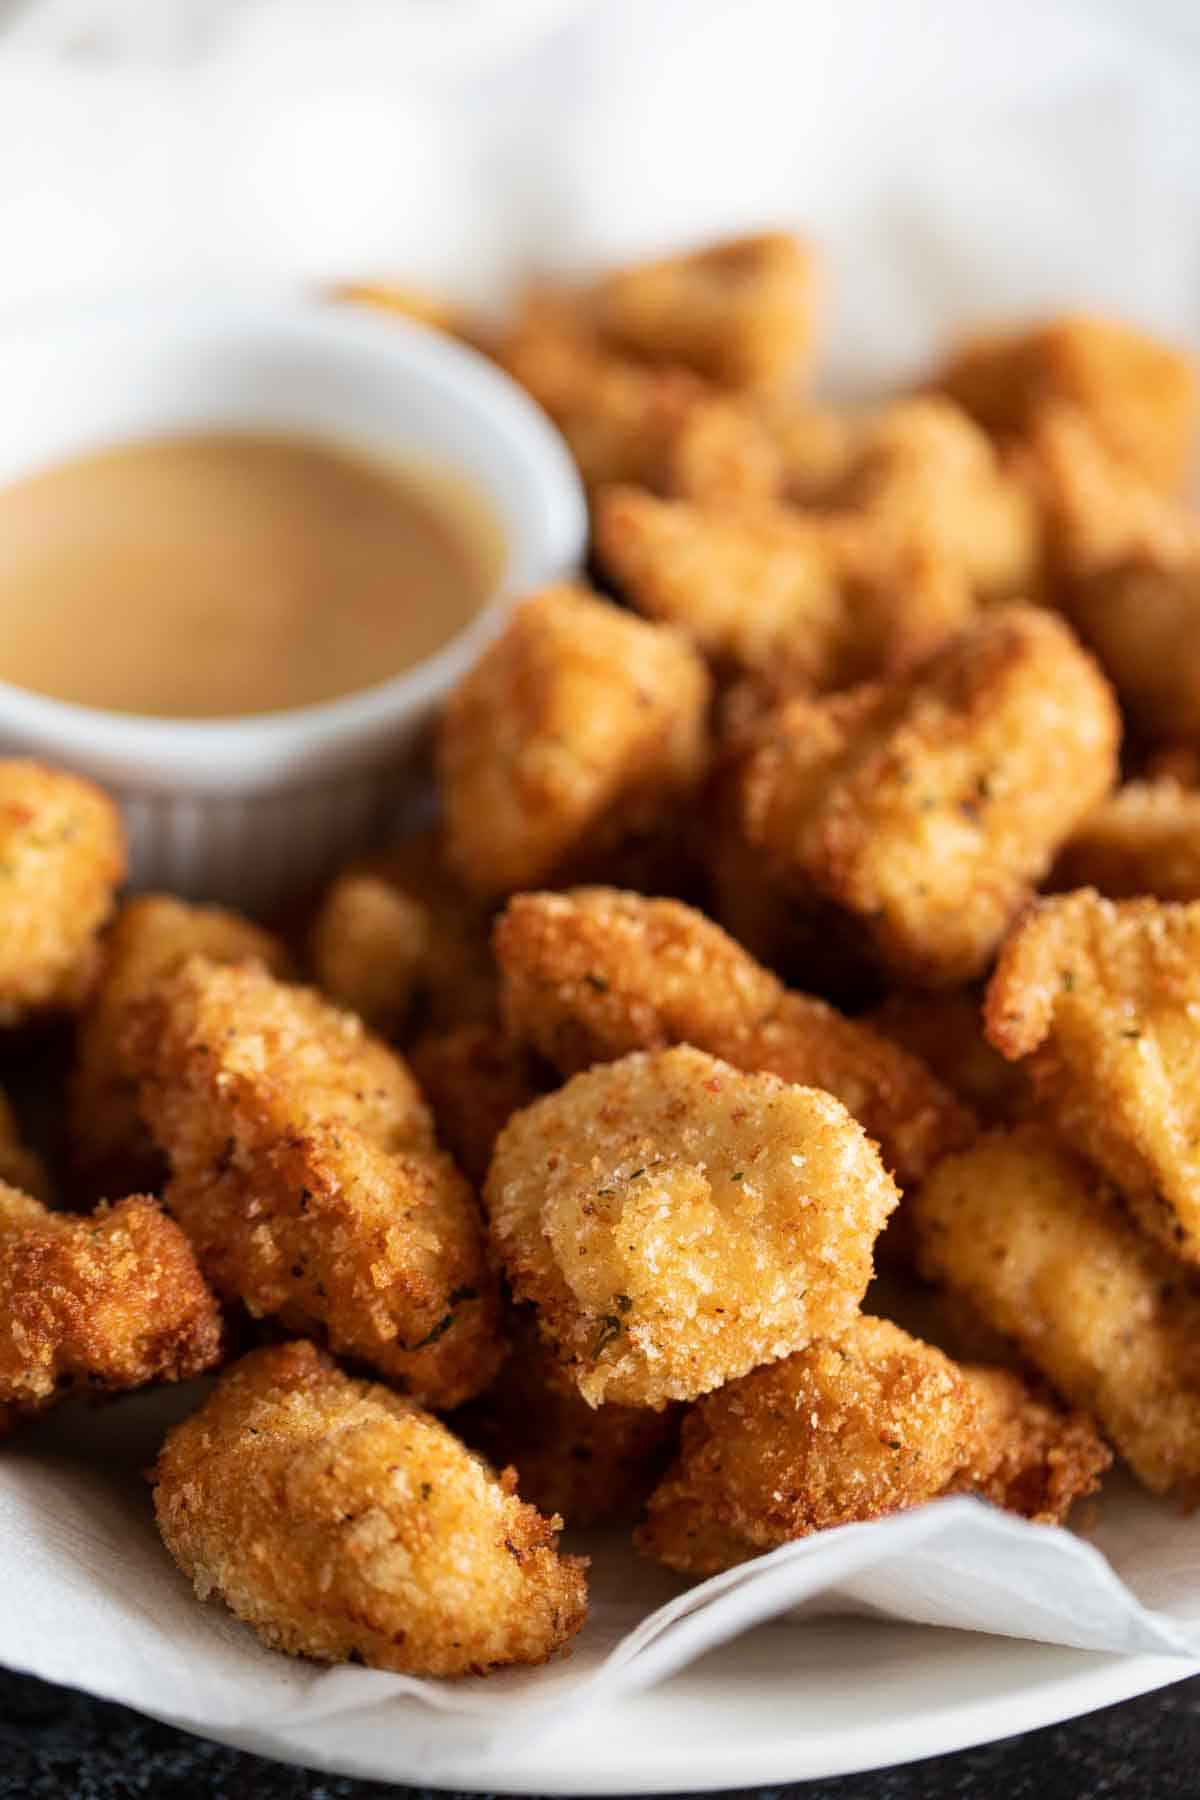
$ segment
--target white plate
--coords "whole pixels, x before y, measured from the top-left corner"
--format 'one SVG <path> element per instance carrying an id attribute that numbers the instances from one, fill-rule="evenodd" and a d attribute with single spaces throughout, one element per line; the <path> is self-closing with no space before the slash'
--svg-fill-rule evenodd
<path id="1" fill-rule="evenodd" d="M 353 1756 L 322 1757 L 320 1723 L 310 1733 L 293 1721 L 286 1739 L 250 1731 L 219 1735 L 223 1743 L 280 1760 L 345 1775 L 425 1786 L 519 1794 L 628 1794 L 719 1790 L 844 1775 L 951 1752 L 1061 1721 L 1162 1687 L 1200 1671 L 1170 1656 L 1114 1657 L 1009 1639 L 862 1619 L 835 1619 L 763 1626 L 704 1658 L 658 1688 L 586 1714 L 524 1748 L 485 1756 L 463 1751 L 463 1718 L 433 1715 L 417 1703 L 398 1700 L 386 1719 L 363 1716 L 361 1738 Z M 405 1714 L 420 1722 L 425 1754 L 405 1760 Z"/>

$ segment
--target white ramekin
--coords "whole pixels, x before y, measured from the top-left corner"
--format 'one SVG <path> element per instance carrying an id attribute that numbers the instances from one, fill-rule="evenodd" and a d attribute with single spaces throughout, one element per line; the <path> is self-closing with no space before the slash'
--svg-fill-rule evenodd
<path id="1" fill-rule="evenodd" d="M 319 300 L 290 295 L 239 301 L 121 301 L 69 317 L 28 322 L 0 336 L 0 485 L 86 449 L 157 435 L 219 429 L 314 434 L 373 453 L 422 461 L 457 471 L 489 500 L 505 535 L 506 557 L 496 594 L 481 614 L 438 653 L 399 676 L 333 702 L 271 714 L 196 722 L 124 715 L 58 702 L 0 681 L 0 751 L 35 756 L 85 773 L 104 785 L 122 805 L 130 830 L 132 882 L 261 910 L 276 907 L 373 839 L 396 803 L 397 773 L 445 691 L 476 657 L 517 593 L 577 568 L 586 543 L 586 507 L 576 474 L 562 441 L 528 397 L 483 358 L 432 331 Z M 99 609 L 93 625 L 98 636 L 110 627 Z"/>

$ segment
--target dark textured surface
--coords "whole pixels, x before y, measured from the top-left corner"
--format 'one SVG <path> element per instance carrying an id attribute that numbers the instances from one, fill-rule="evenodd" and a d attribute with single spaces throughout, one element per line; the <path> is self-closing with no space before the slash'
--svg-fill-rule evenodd
<path id="1" fill-rule="evenodd" d="M 0 1674 L 0 1800 L 248 1800 L 375 1800 L 419 1791 L 305 1773 L 195 1740 L 122 1709 L 28 1679 Z M 999 1744 L 894 1770 L 789 1788 L 756 1790 L 763 1800 L 792 1793 L 806 1800 L 1107 1800 L 1112 1795 L 1137 1800 L 1194 1800 L 1200 1793 L 1200 1679 L 1196 1679 L 1078 1720 Z"/>

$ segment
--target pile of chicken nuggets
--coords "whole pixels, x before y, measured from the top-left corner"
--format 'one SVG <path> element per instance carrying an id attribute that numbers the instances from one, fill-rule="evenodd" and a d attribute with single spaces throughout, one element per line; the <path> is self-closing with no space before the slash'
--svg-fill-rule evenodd
<path id="1" fill-rule="evenodd" d="M 469 338 L 523 383 L 567 438 L 593 509 L 591 578 L 529 594 L 451 694 L 436 727 L 437 826 L 339 873 L 299 931 L 154 894 L 117 902 L 125 851 L 115 807 L 86 780 L 25 762 L 0 763 L 0 1018 L 13 1043 L 57 1018 L 69 1041 L 65 1142 L 51 1171 L 0 1102 L 0 1431 L 15 1431 L 72 1392 L 102 1396 L 215 1371 L 209 1397 L 168 1435 L 152 1477 L 158 1528 L 182 1572 L 282 1651 L 440 1677 L 548 1659 L 585 1621 L 586 1561 L 559 1550 L 563 1525 L 632 1529 L 640 1552 L 688 1576 L 706 1576 L 803 1536 L 958 1493 L 1056 1524 L 1119 1457 L 1152 1493 L 1200 1499 L 1200 519 L 1182 500 L 1197 417 L 1197 386 L 1185 355 L 1124 324 L 1073 314 L 972 339 L 911 390 L 854 413 L 813 399 L 809 384 L 822 282 L 808 245 L 775 233 L 528 294 L 507 324 L 482 326 L 400 289 L 352 293 Z"/>

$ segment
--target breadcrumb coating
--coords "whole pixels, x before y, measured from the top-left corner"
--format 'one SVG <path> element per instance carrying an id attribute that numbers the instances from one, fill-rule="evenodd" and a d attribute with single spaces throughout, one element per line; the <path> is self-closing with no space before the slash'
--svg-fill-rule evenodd
<path id="1" fill-rule="evenodd" d="M 897 538 L 852 516 L 820 516 L 773 504 L 733 510 L 727 506 L 661 499 L 643 489 L 615 487 L 600 492 L 595 513 L 596 549 L 604 569 L 628 600 L 649 618 L 678 627 L 708 657 L 724 669 L 780 671 L 791 684 L 825 690 L 908 666 L 930 654 L 970 617 L 975 607 L 971 588 L 958 563 L 914 532 Z"/>
<path id="2" fill-rule="evenodd" d="M 439 766 L 451 865 L 474 891 L 497 894 L 544 881 L 573 855 L 644 830 L 668 816 L 698 784 L 706 768 L 709 679 L 703 663 L 681 636 L 625 614 L 577 586 L 544 589 L 518 606 L 506 629 L 450 694 L 439 733 Z"/>
<path id="3" fill-rule="evenodd" d="M 892 401 L 861 425 L 854 458 L 829 504 L 862 515 L 874 529 L 913 543 L 927 545 L 967 577 L 971 590 L 987 601 L 1035 597 L 1042 584 L 1042 532 L 1037 505 L 1028 485 L 1004 467 L 988 437 L 958 405 L 937 396 L 920 396 Z"/>
<path id="4" fill-rule="evenodd" d="M 636 1540 L 642 1552 L 687 1574 L 707 1575 L 812 1532 L 880 1517 L 922 1503 L 945 1491 L 970 1458 L 977 1405 L 970 1382 L 945 1355 L 881 1319 L 860 1315 L 839 1332 L 703 1397 L 685 1414 L 680 1457 L 654 1492 Z"/>
<path id="5" fill-rule="evenodd" d="M 748 1072 L 769 1072 L 793 1084 L 827 1089 L 879 1143 L 885 1162 L 903 1186 L 919 1177 L 939 1155 L 971 1136 L 971 1117 L 922 1063 L 865 1023 L 845 1017 L 817 998 L 785 991 L 778 981 L 700 912 L 675 902 L 599 888 L 560 893 L 515 895 L 496 927 L 503 1009 L 510 1030 L 566 1074 L 628 1053 L 688 1043 Z"/>
<path id="6" fill-rule="evenodd" d="M 812 350 L 818 281 L 812 249 L 792 233 L 775 232 L 724 240 L 687 253 L 641 263 L 609 273 L 592 286 L 585 297 L 599 333 L 617 348 L 649 360 L 686 366 L 723 387 L 769 389 L 794 385 L 807 370 Z"/>
<path id="7" fill-rule="evenodd" d="M 241 1301 L 253 1316 L 275 1318 L 289 1331 L 314 1334 L 338 1352 L 361 1360 L 413 1395 L 441 1408 L 457 1404 L 488 1385 L 502 1357 L 495 1283 L 488 1267 L 481 1219 L 471 1191 L 448 1157 L 434 1149 L 430 1113 L 402 1059 L 313 992 L 281 984 L 253 965 L 222 968 L 195 957 L 150 996 L 131 1022 L 128 1050 L 141 1077 L 142 1110 L 172 1167 L 166 1196 L 218 1293 Z"/>
<path id="8" fill-rule="evenodd" d="M 221 1350 L 220 1315 L 182 1230 L 149 1198 L 135 1195 L 87 1216 L 47 1211 L 35 1198 L 0 1183 L 0 1435 L 80 1387 L 107 1392 L 137 1388 L 153 1382 L 186 1380 L 215 1365 Z"/>
<path id="9" fill-rule="evenodd" d="M 208 1403 L 169 1434 L 155 1469 L 154 1509 L 165 1545 L 202 1600 L 216 1595 L 271 1647 L 332 1664 L 351 1660 L 412 1675 L 459 1676 L 505 1665 L 543 1663 L 581 1628 L 586 1614 L 585 1561 L 556 1554 L 557 1519 L 545 1519 L 514 1494 L 511 1471 L 498 1478 L 436 1419 L 385 1387 L 350 1379 L 306 1341 L 256 1351 L 228 1369 Z"/>
<path id="10" fill-rule="evenodd" d="M 1075 1501 L 1095 1491 L 1113 1459 L 1088 1414 L 1080 1410 L 1065 1413 L 1033 1395 L 1021 1376 L 1002 1368 L 968 1366 L 961 1369 L 977 1405 L 970 1459 L 946 1491 L 971 1493 L 1040 1524 L 1063 1524 Z"/>
<path id="11" fill-rule="evenodd" d="M 462 1025 L 445 1032 L 425 1034 L 412 1048 L 411 1065 L 431 1108 L 439 1140 L 477 1188 L 483 1186 L 497 1136 L 512 1115 L 536 1099 L 543 1086 L 526 1051 L 496 1025 Z"/>
<path id="12" fill-rule="evenodd" d="M 1004 947 L 987 994 L 987 1030 L 992 1043 L 1007 1057 L 1023 1061 L 1040 1107 L 1063 1139 L 1096 1163 L 1114 1182 L 1146 1231 L 1188 1262 L 1200 1262 L 1200 903 L 1170 904 L 1143 898 L 1112 903 L 1088 889 L 1039 902 L 1025 915 Z"/>
<path id="13" fill-rule="evenodd" d="M 776 494 L 782 479 L 781 459 L 770 432 L 747 403 L 712 388 L 692 373 L 675 366 L 647 366 L 615 352 L 600 340 L 582 302 L 541 288 L 528 295 L 517 317 L 500 335 L 492 351 L 509 374 L 527 389 L 563 434 L 589 491 L 612 482 L 631 482 L 661 492 L 736 502 Z"/>
<path id="14" fill-rule="evenodd" d="M 1200 901 L 1200 792 L 1165 779 L 1127 782 L 1092 813 L 1064 848 L 1053 870 L 1052 885 L 1060 891 L 1090 886 L 1112 900 L 1147 895 L 1166 902 Z"/>
<path id="15" fill-rule="evenodd" d="M 1158 489 L 1178 492 L 1187 477 L 1194 444 L 1198 406 L 1195 364 L 1189 355 L 1160 339 L 1122 322 L 1082 313 L 1066 313 L 1020 330 L 980 335 L 961 344 L 934 375 L 933 384 L 948 393 L 988 430 L 1001 436 L 1025 432 L 1038 411 L 1058 402 L 1078 408 L 1105 446 Z"/>
<path id="16" fill-rule="evenodd" d="M 0 1016 L 0 1025 L 11 1026 L 43 1011 L 76 1010 L 86 997 L 97 971 L 97 935 L 108 916 L 125 870 L 125 835 L 119 815 L 106 794 L 88 780 L 29 760 L 0 760 Z"/>
<path id="17" fill-rule="evenodd" d="M 485 1192 L 494 1241 L 516 1297 L 538 1306 L 541 1327 L 587 1401 L 656 1407 L 699 1394 L 843 1326 L 859 1304 L 872 1272 L 872 1245 L 899 1196 L 865 1133 L 829 1094 L 742 1072 L 689 1046 L 649 1054 L 637 1053 L 581 1074 L 510 1120 L 497 1144 Z"/>
<path id="18" fill-rule="evenodd" d="M 93 1192 L 108 1193 L 160 1187 L 164 1172 L 161 1158 L 139 1113 L 137 1078 L 122 1042 L 131 1010 L 195 953 L 215 962 L 257 961 L 276 975 L 287 974 L 290 959 L 281 941 L 243 917 L 222 908 L 189 904 L 165 894 L 148 894 L 132 899 L 121 908 L 103 944 L 99 978 L 79 1025 L 69 1097 L 71 1158 Z"/>
<path id="19" fill-rule="evenodd" d="M 370 1027 L 392 1037 L 416 1028 L 442 1030 L 493 1019 L 496 1011 L 495 976 L 490 947 L 491 905 L 468 891 L 448 867 L 444 834 L 430 829 L 404 838 L 385 852 L 351 865 L 335 879 L 323 898 L 311 931 L 312 968 L 318 984 L 336 1003 L 358 1013 Z"/>
<path id="20" fill-rule="evenodd" d="M 868 687 L 818 700 L 795 699 L 780 709 L 746 760 L 740 780 L 742 830 L 801 893 L 834 902 L 850 913 L 886 970 L 915 986 L 955 986 L 981 973 L 1033 886 L 1046 875 L 1056 851 L 1114 784 L 1120 721 L 1111 689 L 1064 624 L 1041 609 L 1014 605 L 989 609 L 922 667 L 889 687 Z"/>
<path id="21" fill-rule="evenodd" d="M 1107 1182 L 1037 1125 L 1023 1125 L 1015 1130 L 993 1132 L 939 1164 L 912 1200 L 923 1273 L 961 1293 L 988 1322 L 1011 1339 L 1068 1403 L 1086 1409 L 1145 1486 L 1157 1493 L 1177 1489 L 1193 1501 L 1200 1493 L 1200 1289 L 1189 1272 L 1131 1224 Z"/>
<path id="22" fill-rule="evenodd" d="M 674 1451 L 678 1436 L 679 1408 L 656 1410 L 609 1404 L 590 1407 L 541 1338 L 531 1309 L 517 1309 L 513 1325 L 514 1349 L 489 1393 L 455 1415 L 454 1427 L 496 1466 L 515 1465 L 520 1493 L 542 1512 L 561 1515 L 568 1526 L 583 1528 L 616 1523 L 632 1525 Z"/>

